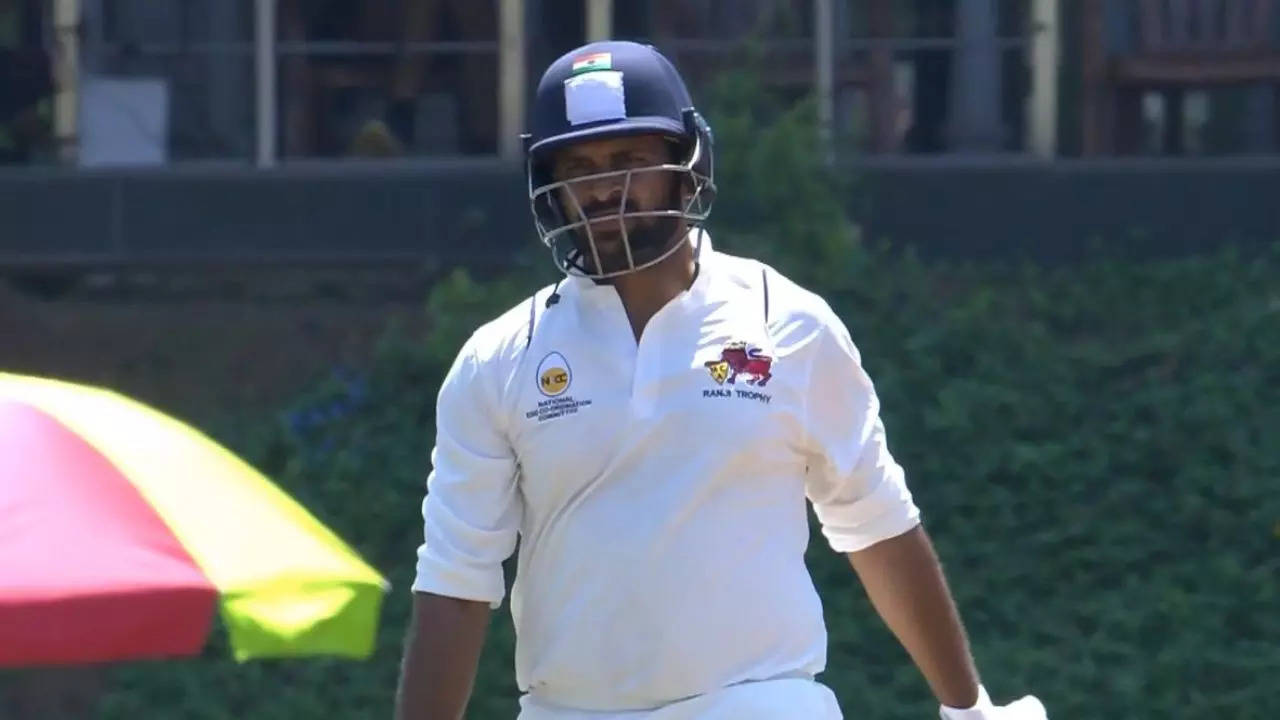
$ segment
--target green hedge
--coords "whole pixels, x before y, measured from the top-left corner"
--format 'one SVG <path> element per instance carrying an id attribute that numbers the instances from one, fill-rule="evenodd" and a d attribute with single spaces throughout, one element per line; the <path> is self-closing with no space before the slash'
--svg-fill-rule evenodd
<path id="1" fill-rule="evenodd" d="M 1265 257 L 1222 255 L 1143 265 L 1105 261 L 1058 269 L 981 265 L 925 265 L 907 254 L 866 247 L 833 200 L 840 191 L 813 151 L 809 107 L 771 107 L 740 78 L 730 78 L 710 113 L 720 144 L 722 195 L 716 211 L 718 247 L 760 254 L 828 297 L 852 330 L 881 394 L 892 448 L 905 466 L 962 608 L 985 680 L 998 697 L 1036 691 L 1057 718 L 1220 718 L 1270 720 L 1280 716 L 1280 540 L 1280 248 Z M 427 308 L 435 331 L 424 339 L 391 328 L 372 367 L 338 375 L 274 417 L 236 417 L 208 425 L 212 432 L 272 476 L 388 575 L 393 585 L 376 654 L 366 664 L 320 660 L 233 664 L 219 641 L 199 660 L 119 667 L 102 717 L 245 718 L 279 720 L 390 717 L 421 522 L 419 508 L 433 434 L 433 403 L 439 380 L 467 332 L 549 276 L 540 263 L 482 284 L 460 271 L 433 289 Z M 825 604 L 832 639 L 827 681 L 850 716 L 887 720 L 932 717 L 936 706 L 909 660 L 876 618 L 847 565 L 815 536 L 809 560 Z M 494 616 L 470 718 L 512 718 L 515 712 L 510 619 L 505 608 Z"/>
<path id="2" fill-rule="evenodd" d="M 1280 426 L 1280 256 L 1279 252 L 1259 259 L 1232 255 L 1141 266 L 1101 263 L 1068 269 L 925 266 L 907 257 L 864 253 L 850 290 L 832 294 L 878 384 L 893 448 L 906 467 L 961 604 L 982 670 L 995 694 L 1037 691 L 1060 718 L 1280 718 L 1280 593 L 1277 589 L 1280 457 L 1274 435 Z M 390 333 L 374 367 L 362 375 L 337 376 L 278 419 L 248 418 L 214 431 L 274 477 L 388 574 L 394 584 L 377 653 L 370 662 L 296 661 L 234 665 L 216 645 L 199 661 L 134 665 L 118 670 L 104 718 L 132 718 L 156 713 L 185 718 L 389 717 L 420 524 L 419 505 L 432 435 L 432 405 L 439 378 L 466 330 L 517 293 L 517 285 L 477 285 L 461 274 L 436 289 L 431 304 L 442 323 L 435 343 Z M 815 537 L 810 556 L 831 629 L 830 682 L 850 715 L 892 719 L 930 717 L 933 703 L 911 664 L 874 616 L 846 564 Z M 510 621 L 505 610 L 495 615 L 471 717 L 508 718 L 514 715 Z"/>

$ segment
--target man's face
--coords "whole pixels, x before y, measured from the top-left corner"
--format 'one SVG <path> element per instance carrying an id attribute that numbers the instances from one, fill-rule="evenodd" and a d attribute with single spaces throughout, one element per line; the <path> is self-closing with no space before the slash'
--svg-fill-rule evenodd
<path id="1" fill-rule="evenodd" d="M 618 214 L 623 208 L 623 192 L 626 187 L 625 210 L 629 212 L 673 209 L 674 191 L 679 175 L 670 171 L 631 172 L 629 185 L 626 173 L 590 180 L 571 182 L 559 191 L 558 201 L 569 223 L 590 219 L 590 231 L 604 271 L 627 268 L 627 258 L 622 229 L 624 225 L 634 260 L 637 264 L 643 259 L 635 256 L 659 250 L 669 242 L 676 229 L 670 218 L 646 217 L 619 219 Z M 670 162 L 670 142 L 659 135 L 638 135 L 584 142 L 561 149 L 552 157 L 552 172 L 555 181 L 571 181 L 576 177 L 656 166 Z M 585 261 L 594 266 L 591 249 L 582 238 L 586 235 L 586 228 L 578 232 L 579 249 L 583 252 Z"/>

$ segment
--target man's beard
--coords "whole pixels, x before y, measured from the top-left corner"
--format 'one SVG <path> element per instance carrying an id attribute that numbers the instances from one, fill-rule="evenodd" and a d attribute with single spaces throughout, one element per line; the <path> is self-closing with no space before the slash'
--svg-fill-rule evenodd
<path id="1" fill-rule="evenodd" d="M 652 262 L 663 256 L 679 240 L 677 236 L 684 221 L 683 217 L 659 216 L 619 217 L 619 205 L 594 206 L 584 211 L 583 215 L 594 220 L 574 231 L 574 245 L 580 255 L 580 264 L 591 274 L 614 274 L 628 271 Z M 666 207 L 670 209 L 678 208 L 681 199 L 678 187 L 674 187 Z M 627 208 L 631 212 L 644 212 L 638 208 Z M 594 240 L 594 251 L 591 243 L 589 237 Z M 597 268 L 596 253 L 600 258 Z M 628 259 L 628 248 L 630 252 L 630 263 Z"/>
<path id="2" fill-rule="evenodd" d="M 585 226 L 575 232 L 574 243 L 585 269 L 594 274 L 611 274 L 627 271 L 658 259 L 670 248 L 677 235 L 681 219 L 674 217 L 643 217 L 627 220 L 614 219 L 591 223 L 590 236 L 594 241 L 594 253 Z M 630 225 L 623 235 L 622 222 Z M 595 262 L 598 253 L 600 268 Z M 630 262 L 627 258 L 630 249 Z"/>

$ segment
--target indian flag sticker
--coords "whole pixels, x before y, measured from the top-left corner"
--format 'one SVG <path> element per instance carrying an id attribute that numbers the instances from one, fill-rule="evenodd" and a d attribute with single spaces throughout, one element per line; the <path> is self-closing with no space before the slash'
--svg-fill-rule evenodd
<path id="1" fill-rule="evenodd" d="M 575 59 L 572 65 L 572 72 L 577 73 L 611 69 L 612 65 L 611 60 L 612 58 L 611 53 L 604 52 L 583 56 Z"/>

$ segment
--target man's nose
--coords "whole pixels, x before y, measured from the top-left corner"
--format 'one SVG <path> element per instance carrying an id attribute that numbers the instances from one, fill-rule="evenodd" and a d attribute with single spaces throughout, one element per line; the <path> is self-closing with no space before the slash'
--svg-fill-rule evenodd
<path id="1" fill-rule="evenodd" d="M 625 181 L 623 176 L 609 176 L 585 182 L 586 206 L 593 206 L 605 204 L 615 204 L 621 201 Z"/>

